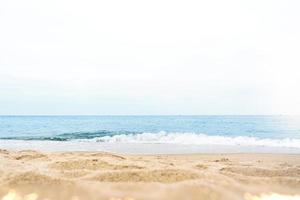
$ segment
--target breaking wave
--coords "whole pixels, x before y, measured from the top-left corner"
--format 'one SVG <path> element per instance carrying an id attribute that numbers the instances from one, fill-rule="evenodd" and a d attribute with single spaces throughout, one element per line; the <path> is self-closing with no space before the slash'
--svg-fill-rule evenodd
<path id="1" fill-rule="evenodd" d="M 198 133 L 180 132 L 163 132 L 150 133 L 146 132 L 142 133 L 137 132 L 117 131 L 112 131 L 100 130 L 102 131 L 90 132 L 85 132 L 67 133 L 50 136 L 30 136 L 8 137 L 4 137 L 0 138 L 2 140 L 14 140 L 47 141 L 83 141 L 87 142 L 108 143 L 128 143 L 151 144 L 171 144 L 194 145 L 222 145 L 245 146 L 258 146 L 273 147 L 300 148 L 300 139 L 286 138 L 281 139 L 267 138 L 261 138 L 249 136 L 234 136 L 214 135 L 210 135 Z"/>
<path id="2" fill-rule="evenodd" d="M 229 145 L 252 146 L 258 146 L 277 147 L 300 148 L 300 139 L 293 139 L 287 138 L 281 139 L 277 139 L 261 138 L 245 136 L 229 136 L 211 135 L 192 133 L 172 133 L 161 132 L 157 133 L 151 133 L 129 134 L 123 134 L 107 136 L 100 137 L 93 139 L 98 142 L 111 143 L 149 143 L 174 144 L 197 145 Z"/>

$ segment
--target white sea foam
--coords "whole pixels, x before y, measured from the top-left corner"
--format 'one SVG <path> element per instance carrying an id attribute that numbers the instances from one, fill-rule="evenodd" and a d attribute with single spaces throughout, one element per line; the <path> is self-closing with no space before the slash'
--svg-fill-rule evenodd
<path id="1" fill-rule="evenodd" d="M 244 136 L 230 136 L 210 135 L 194 133 L 175 133 L 159 132 L 157 133 L 152 133 L 130 134 L 123 134 L 111 136 L 106 136 L 93 139 L 98 142 L 105 143 L 128 143 L 163 144 L 168 144 L 201 145 L 222 145 L 245 146 L 253 146 L 276 147 L 300 148 L 300 139 L 292 139 L 288 138 L 280 139 L 273 139 L 265 138 L 263 139 L 254 137 Z"/>

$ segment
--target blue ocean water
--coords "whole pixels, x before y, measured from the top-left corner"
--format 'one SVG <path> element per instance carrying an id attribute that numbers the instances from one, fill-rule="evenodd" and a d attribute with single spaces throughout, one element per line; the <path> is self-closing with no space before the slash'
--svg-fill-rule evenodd
<path id="1" fill-rule="evenodd" d="M 300 116 L 0 116 L 0 149 L 2 141 L 58 141 L 62 142 L 79 141 L 89 141 L 95 143 L 140 143 L 144 144 L 148 143 L 167 144 L 216 145 L 263 146 L 300 148 Z"/>
<path id="2" fill-rule="evenodd" d="M 234 136 L 251 136 L 261 138 L 300 138 L 300 116 L 0 116 L 0 139 L 43 139 L 56 140 L 87 139 L 109 135 L 128 134 L 132 133 L 137 134 L 146 132 L 149 133 L 157 133 L 162 131 L 170 133 L 199 133 L 209 135 Z"/>

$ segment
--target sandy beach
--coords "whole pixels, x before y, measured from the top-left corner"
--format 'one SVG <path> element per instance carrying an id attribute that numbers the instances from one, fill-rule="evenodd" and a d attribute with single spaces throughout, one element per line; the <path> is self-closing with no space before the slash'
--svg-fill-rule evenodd
<path id="1" fill-rule="evenodd" d="M 168 155 L 124 155 L 101 152 L 65 152 L 45 153 L 34 151 L 12 151 L 0 150 L 0 200 L 22 199 L 27 200 L 68 200 L 106 200 L 131 200 L 176 199 L 180 200 L 205 199 L 227 199 L 234 200 L 263 199 L 268 195 L 289 195 L 293 199 L 298 199 L 300 194 L 300 155 L 260 154 L 212 154 Z"/>

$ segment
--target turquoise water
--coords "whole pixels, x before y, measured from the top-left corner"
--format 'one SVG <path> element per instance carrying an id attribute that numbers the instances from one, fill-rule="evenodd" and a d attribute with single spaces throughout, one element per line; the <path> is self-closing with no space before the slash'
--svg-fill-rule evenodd
<path id="1" fill-rule="evenodd" d="M 3 144 L 9 145 L 20 144 L 23 141 L 56 141 L 61 143 L 68 142 L 68 143 L 81 141 L 87 144 L 166 144 L 191 145 L 196 145 L 200 146 L 211 145 L 262 146 L 273 147 L 296 148 L 300 148 L 300 116 L 0 116 L 0 149 Z"/>
<path id="2" fill-rule="evenodd" d="M 31 139 L 42 139 L 42 138 L 67 140 L 81 138 L 90 138 L 99 137 L 107 135 L 126 134 L 132 133 L 136 134 L 146 132 L 154 133 L 163 131 L 171 133 L 174 132 L 184 133 L 188 132 L 199 133 L 210 135 L 235 136 L 252 136 L 260 138 L 300 138 L 300 116 L 0 116 L 0 138 Z"/>

